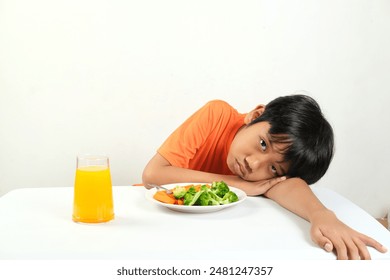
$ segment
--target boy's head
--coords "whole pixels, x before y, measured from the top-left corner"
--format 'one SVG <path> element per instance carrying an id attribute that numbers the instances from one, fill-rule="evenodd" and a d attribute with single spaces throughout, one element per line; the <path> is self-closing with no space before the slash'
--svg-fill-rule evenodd
<path id="1" fill-rule="evenodd" d="M 317 182 L 326 172 L 332 159 L 334 151 L 334 139 L 332 127 L 324 117 L 319 106 L 315 100 L 308 96 L 304 95 L 292 95 L 277 98 L 266 105 L 264 112 L 250 123 L 250 125 L 260 122 L 265 121 L 270 124 L 269 134 L 273 143 L 285 143 L 285 150 L 282 152 L 284 156 L 284 161 L 288 162 L 289 166 L 286 176 L 299 177 L 304 180 L 309 184 Z"/>
<path id="2" fill-rule="evenodd" d="M 310 97 L 303 95 L 292 95 L 277 98 L 265 106 L 261 104 L 248 114 L 245 121 L 248 125 L 239 130 L 235 135 L 228 154 L 227 163 L 231 171 L 247 181 L 257 181 L 283 175 L 290 177 L 298 177 L 304 180 L 309 184 L 313 184 L 321 178 L 327 170 L 333 156 L 334 146 L 333 129 L 324 117 L 318 104 Z"/>

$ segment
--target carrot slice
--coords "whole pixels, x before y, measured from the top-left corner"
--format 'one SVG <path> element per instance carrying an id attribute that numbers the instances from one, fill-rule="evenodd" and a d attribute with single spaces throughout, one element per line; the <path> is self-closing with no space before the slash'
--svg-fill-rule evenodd
<path id="1" fill-rule="evenodd" d="M 192 184 L 190 185 L 188 185 L 182 186 L 187 190 L 195 185 Z"/>
<path id="2" fill-rule="evenodd" d="M 202 184 L 198 184 L 196 185 L 192 184 L 190 185 L 182 186 L 186 188 L 186 190 L 187 190 L 192 187 L 194 187 L 196 192 L 200 191 Z M 209 188 L 211 188 L 211 186 L 207 184 L 205 185 Z"/>
<path id="3" fill-rule="evenodd" d="M 158 191 L 154 194 L 153 198 L 161 202 L 169 204 L 175 204 L 176 200 L 172 194 L 168 194 L 164 191 Z"/>

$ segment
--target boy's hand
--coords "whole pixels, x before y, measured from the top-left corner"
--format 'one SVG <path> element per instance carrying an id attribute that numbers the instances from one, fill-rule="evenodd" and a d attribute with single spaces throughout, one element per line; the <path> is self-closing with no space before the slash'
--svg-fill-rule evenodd
<path id="1" fill-rule="evenodd" d="M 367 260 L 371 259 L 367 246 L 373 247 L 380 252 L 384 253 L 388 250 L 377 241 L 352 229 L 340 221 L 333 212 L 327 209 L 324 209 L 312 214 L 310 220 L 312 225 L 311 228 L 311 237 L 314 242 L 322 248 L 329 252 L 331 251 L 335 251 L 338 260 L 344 260 L 349 259 L 358 260 Z"/>
<path id="2" fill-rule="evenodd" d="M 384 253 L 388 250 L 375 240 L 363 234 L 356 231 L 349 227 L 337 218 L 335 214 L 324 206 L 318 199 L 307 184 L 302 180 L 298 178 L 289 178 L 281 183 L 277 184 L 268 191 L 265 195 L 287 209 L 305 219 L 311 223 L 311 238 L 316 244 L 327 251 L 334 251 L 339 259 L 370 259 L 370 255 L 368 251 L 367 246 L 373 247 L 380 252 Z"/>

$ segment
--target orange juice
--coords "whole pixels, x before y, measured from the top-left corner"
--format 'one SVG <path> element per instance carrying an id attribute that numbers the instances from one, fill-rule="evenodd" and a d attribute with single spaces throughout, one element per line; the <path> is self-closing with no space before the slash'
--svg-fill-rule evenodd
<path id="1" fill-rule="evenodd" d="M 77 222 L 93 223 L 106 222 L 112 220 L 114 217 L 112 189 L 110 173 L 108 166 L 86 166 L 76 168 L 76 174 L 74 190 L 74 199 L 73 220 Z"/>

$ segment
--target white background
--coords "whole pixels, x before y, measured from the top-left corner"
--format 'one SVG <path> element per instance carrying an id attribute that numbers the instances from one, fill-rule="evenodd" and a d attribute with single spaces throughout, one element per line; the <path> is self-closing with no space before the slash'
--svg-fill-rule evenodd
<path id="1" fill-rule="evenodd" d="M 247 112 L 260 103 L 266 103 L 278 96 L 305 90 L 319 102 L 325 115 L 333 126 L 336 138 L 336 154 L 328 172 L 316 186 L 332 188 L 376 217 L 384 216 L 390 206 L 389 163 L 390 153 L 387 141 L 390 136 L 390 113 L 388 109 L 390 100 L 390 0 L 313 1 L 211 1 L 198 1 L 60 0 L 0 0 L 0 195 L 19 187 L 52 187 L 73 185 L 76 154 L 107 154 L 111 161 L 111 172 L 114 185 L 129 185 L 140 182 L 143 168 L 163 140 L 186 118 L 210 99 L 225 99 L 241 112 Z"/>

